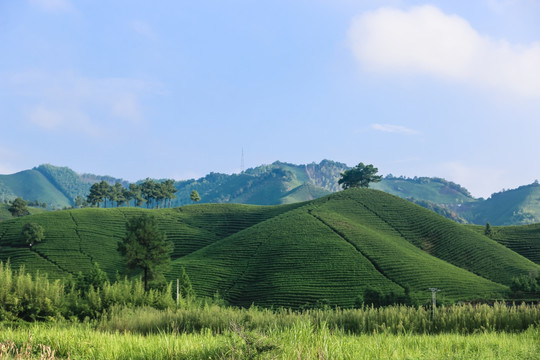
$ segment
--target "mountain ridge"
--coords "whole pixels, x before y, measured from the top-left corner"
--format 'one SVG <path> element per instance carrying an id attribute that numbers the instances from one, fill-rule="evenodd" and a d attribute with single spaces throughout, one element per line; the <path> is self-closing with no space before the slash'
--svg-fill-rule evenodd
<path id="1" fill-rule="evenodd" d="M 178 191 L 171 205 L 178 206 L 189 204 L 191 191 L 197 190 L 202 198 L 201 203 L 236 203 L 262 205 L 271 205 L 310 200 L 341 190 L 337 182 L 341 173 L 349 168 L 346 164 L 324 159 L 318 163 L 303 164 L 299 165 L 278 161 L 271 164 L 257 166 L 235 174 L 211 173 L 201 178 L 175 181 L 175 186 Z M 536 183 L 496 193 L 487 199 L 475 198 L 461 185 L 436 177 L 417 177 L 411 178 L 386 175 L 381 182 L 372 184 L 371 187 L 409 200 L 460 223 L 503 225 L 520 225 L 540 222 L 540 185 Z M 112 184 L 119 182 L 125 187 L 130 183 L 120 178 L 90 174 L 79 174 L 67 167 L 59 167 L 44 163 L 32 169 L 9 175 L 0 175 L 0 200 L 5 202 L 18 196 L 31 201 L 36 200 L 47 203 L 49 209 L 58 209 L 74 206 L 77 197 L 86 198 L 93 183 L 104 180 Z M 44 189 L 41 193 L 35 189 Z"/>

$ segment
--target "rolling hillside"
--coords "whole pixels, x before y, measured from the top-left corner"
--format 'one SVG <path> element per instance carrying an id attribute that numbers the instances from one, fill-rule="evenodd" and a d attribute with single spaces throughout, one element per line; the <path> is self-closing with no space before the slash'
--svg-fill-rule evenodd
<path id="1" fill-rule="evenodd" d="M 459 185 L 441 178 L 416 177 L 414 178 L 396 177 L 389 175 L 384 178 L 380 183 L 374 183 L 371 187 L 406 199 L 410 198 L 418 200 L 428 201 L 440 205 L 450 205 L 468 203 L 477 201 L 467 190 Z"/>
<path id="2" fill-rule="evenodd" d="M 226 204 L 200 204 L 171 209 L 151 210 L 132 208 L 67 210 L 34 215 L 0 223 L 0 260 L 10 259 L 13 266 L 25 265 L 27 269 L 45 271 L 55 279 L 90 271 L 93 262 L 98 262 L 111 278 L 126 271 L 117 249 L 117 242 L 124 236 L 126 219 L 148 211 L 156 215 L 161 229 L 175 245 L 171 270 L 167 277 L 173 279 L 185 268 L 192 280 L 196 293 L 212 297 L 217 291 L 231 303 L 246 306 L 254 303 L 265 306 L 286 306 L 297 307 L 321 301 L 334 305 L 352 306 L 357 296 L 368 287 L 377 289 L 383 293 L 404 294 L 406 290 L 419 302 L 429 298 L 428 287 L 442 288 L 441 297 L 451 300 L 491 299 L 505 297 L 512 277 L 540 270 L 540 266 L 473 229 L 457 224 L 419 206 L 380 191 L 354 188 L 307 202 L 275 206 L 257 206 Z M 44 226 L 46 239 L 31 250 L 21 244 L 19 239 L 22 226 L 31 220 Z"/>
<path id="3" fill-rule="evenodd" d="M 533 225 L 513 226 L 497 226 L 491 227 L 492 231 L 491 238 L 496 241 L 523 256 L 540 265 L 540 224 L 531 224 Z M 469 225 L 468 227 L 480 234 L 485 234 L 485 226 Z"/>
<path id="4" fill-rule="evenodd" d="M 62 208 L 66 206 L 71 206 L 71 199 L 68 198 L 43 175 L 40 171 L 34 169 L 24 171 L 10 175 L 0 175 L 0 184 L 2 184 L 3 193 L 1 195 L 3 199 L 11 200 L 18 196 L 28 201 L 38 200 L 57 207 Z"/>
<path id="5" fill-rule="evenodd" d="M 537 181 L 529 185 L 525 185 L 511 190 L 507 190 L 493 194 L 488 200 L 463 205 L 459 212 L 472 223 L 485 225 L 488 221 L 492 225 L 502 225 L 531 224 L 540 222 L 540 185 Z"/>
<path id="6" fill-rule="evenodd" d="M 272 164 L 255 167 L 238 174 L 230 174 L 211 173 L 201 178 L 175 182 L 176 198 L 172 200 L 172 206 L 183 206 L 191 203 L 190 195 L 193 190 L 197 190 L 201 197 L 201 203 L 232 203 L 262 205 L 273 205 L 312 200 L 340 190 L 337 183 L 341 173 L 348 168 L 346 164 L 323 159 L 320 163 L 298 165 L 277 161 Z M 387 175 L 381 182 L 372 184 L 372 188 L 395 195 L 413 202 L 459 223 L 467 223 L 483 225 L 488 221 L 493 225 L 519 225 L 540 222 L 540 185 L 536 183 L 494 194 L 487 200 L 473 198 L 467 190 L 458 184 L 439 178 L 417 177 L 409 178 Z M 128 188 L 128 182 L 114 177 L 88 174 L 78 174 L 66 167 L 57 167 L 46 164 L 33 169 L 10 175 L 0 175 L 0 200 L 12 200 L 18 196 L 31 201 L 36 200 L 47 203 L 49 209 L 60 209 L 73 206 L 77 197 L 87 198 L 91 184 L 104 180 L 112 184 L 118 182 Z"/>
<path id="7" fill-rule="evenodd" d="M 10 205 L 4 203 L 0 203 L 0 222 L 3 221 L 13 219 L 13 217 L 9 210 Z M 28 210 L 30 214 L 37 214 L 42 213 L 48 211 L 44 209 L 39 207 L 28 206 Z"/>

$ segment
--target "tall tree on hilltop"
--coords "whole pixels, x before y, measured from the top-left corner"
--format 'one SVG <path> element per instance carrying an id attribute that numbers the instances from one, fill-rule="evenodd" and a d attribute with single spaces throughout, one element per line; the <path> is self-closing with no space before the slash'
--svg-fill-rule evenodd
<path id="1" fill-rule="evenodd" d="M 378 182 L 382 180 L 382 176 L 376 175 L 379 170 L 372 165 L 364 165 L 363 163 L 359 163 L 357 166 L 342 173 L 341 172 L 341 177 L 338 182 L 344 189 L 360 187 L 366 188 L 370 186 L 368 185 L 373 182 Z"/>
<path id="2" fill-rule="evenodd" d="M 156 199 L 157 195 L 157 185 L 155 181 L 148 178 L 146 178 L 144 182 L 141 185 L 141 191 L 142 197 L 146 200 L 147 206 L 147 208 L 149 208 L 153 199 Z"/>
<path id="3" fill-rule="evenodd" d="M 87 197 L 87 201 L 91 204 L 95 206 L 96 204 L 99 209 L 101 202 L 105 202 L 104 206 L 106 207 L 107 203 L 107 198 L 109 198 L 111 191 L 111 187 L 107 181 L 103 180 L 101 182 L 95 183 L 91 186 L 89 195 Z"/>
<path id="4" fill-rule="evenodd" d="M 141 186 L 140 186 L 136 184 L 129 184 L 129 188 L 130 198 L 134 200 L 134 206 L 138 206 L 136 207 L 142 206 L 144 200 L 142 196 L 142 191 Z"/>
<path id="5" fill-rule="evenodd" d="M 102 194 L 102 198 L 104 202 L 104 206 L 106 209 L 107 205 L 107 199 L 111 197 L 112 188 L 108 182 L 104 180 L 102 180 L 98 185 L 100 193 Z"/>
<path id="6" fill-rule="evenodd" d="M 116 202 L 116 207 L 126 202 L 125 192 L 125 188 L 124 187 L 121 183 L 117 182 L 111 189 L 111 200 L 117 201 Z M 112 202 L 111 205 L 112 207 Z"/>
<path id="7" fill-rule="evenodd" d="M 129 219 L 126 225 L 127 234 L 123 241 L 118 243 L 118 250 L 126 259 L 128 268 L 140 268 L 143 272 L 143 279 L 145 291 L 148 290 L 148 283 L 163 278 L 163 272 L 170 262 L 170 256 L 173 250 L 173 246 L 172 242 L 166 240 L 165 235 L 159 230 L 157 221 L 155 217 L 144 214 L 142 216 Z"/>
<path id="8" fill-rule="evenodd" d="M 168 207 L 170 208 L 172 204 L 172 199 L 176 198 L 176 197 L 175 193 L 179 191 L 176 189 L 174 180 L 170 179 L 168 179 L 162 183 L 166 194 L 166 198 L 168 199 Z"/>
<path id="9" fill-rule="evenodd" d="M 11 204 L 9 208 L 8 209 L 10 213 L 11 213 L 13 217 L 20 217 L 28 215 L 29 213 L 27 206 L 28 203 L 18 196 Z"/>
<path id="10" fill-rule="evenodd" d="M 197 202 L 201 200 L 201 198 L 199 194 L 196 190 L 193 190 L 190 195 L 190 197 L 193 203 Z"/>

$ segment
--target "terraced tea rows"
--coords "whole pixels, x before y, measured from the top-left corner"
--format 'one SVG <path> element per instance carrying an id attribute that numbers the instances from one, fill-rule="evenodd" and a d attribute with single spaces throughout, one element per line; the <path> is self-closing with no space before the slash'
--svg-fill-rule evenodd
<path id="1" fill-rule="evenodd" d="M 398 232 L 405 239 L 417 247 L 434 256 L 493 281 L 509 285 L 513 277 L 537 268 L 537 265 L 531 262 L 524 261 L 522 257 L 486 237 L 473 233 L 466 228 L 416 205 L 398 201 L 391 195 L 381 192 L 357 190 L 358 196 L 351 196 L 350 192 L 344 192 L 337 195 L 344 200 L 351 199 L 362 205 L 362 207 L 353 207 L 354 210 L 345 212 L 346 216 L 357 222 L 361 222 L 362 218 L 356 214 L 364 207 L 380 218 L 377 228 L 388 233 L 388 227 Z"/>
<path id="2" fill-rule="evenodd" d="M 534 225 L 512 226 L 502 226 L 492 227 L 492 234 L 491 238 L 501 244 L 508 248 L 538 264 L 540 264 L 540 224 L 532 224 Z M 485 230 L 485 226 L 470 225 L 469 228 L 480 234 L 484 234 Z"/>
<path id="3" fill-rule="evenodd" d="M 232 303 L 245 306 L 255 303 L 260 305 L 299 307 L 308 304 L 325 303 L 347 307 L 354 305 L 357 298 L 368 287 L 385 294 L 403 295 L 408 288 L 412 297 L 420 302 L 429 301 L 431 295 L 427 287 L 443 288 L 441 297 L 451 300 L 492 299 L 506 297 L 512 277 L 540 270 L 540 266 L 470 228 L 457 224 L 411 203 L 380 191 L 352 189 L 308 202 L 277 206 L 255 206 L 228 204 L 203 204 L 171 209 L 151 210 L 132 208 L 67 210 L 34 215 L 0 223 L 0 260 L 10 260 L 14 267 L 24 264 L 29 271 L 40 270 L 55 278 L 89 272 L 96 261 L 111 278 L 126 271 L 124 262 L 117 250 L 117 244 L 124 236 L 127 219 L 148 212 L 156 216 L 160 228 L 174 244 L 173 261 L 167 279 L 176 279 L 184 266 L 198 295 L 212 296 L 217 292 Z M 497 228 L 496 238 L 535 258 L 538 241 L 537 227 L 525 229 Z M 21 228 L 28 222 L 35 222 L 45 227 L 45 240 L 30 249 L 20 241 Z M 525 233 L 527 240 L 518 240 Z"/>
<path id="4" fill-rule="evenodd" d="M 52 277 L 62 277 L 69 274 L 76 275 L 80 272 L 86 273 L 91 271 L 94 262 L 99 263 L 100 267 L 112 278 L 118 273 L 123 274 L 126 270 L 123 260 L 117 250 L 118 243 L 125 234 L 125 225 L 128 218 L 147 212 L 157 215 L 160 228 L 175 245 L 173 259 L 181 257 L 200 249 L 242 229 L 298 206 L 296 205 L 279 206 L 273 207 L 236 205 L 198 205 L 175 209 L 149 210 L 137 208 L 98 209 L 92 208 L 44 213 L 35 216 L 16 219 L 0 224 L 0 243 L 3 248 L 0 254 L 0 260 L 7 261 L 9 258 L 15 267 L 24 263 L 29 271 L 41 270 L 50 272 Z M 30 221 L 44 226 L 46 240 L 30 249 L 20 240 L 22 227 Z"/>

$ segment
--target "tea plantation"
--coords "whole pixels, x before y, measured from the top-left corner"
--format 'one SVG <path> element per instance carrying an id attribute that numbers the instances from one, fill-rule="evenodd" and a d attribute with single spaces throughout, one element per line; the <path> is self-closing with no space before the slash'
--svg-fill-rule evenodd
<path id="1" fill-rule="evenodd" d="M 478 229 L 457 224 L 417 205 L 380 191 L 364 189 L 351 189 L 308 202 L 274 206 L 259 206 L 228 204 L 202 204 L 170 209 L 151 210 L 132 208 L 64 210 L 33 215 L 0 223 L 0 261 L 9 261 L 14 269 L 24 265 L 28 271 L 46 272 L 53 279 L 90 272 L 96 261 L 112 280 L 118 274 L 136 275 L 127 271 L 116 245 L 123 238 L 127 219 L 149 212 L 157 217 L 160 228 L 174 244 L 173 261 L 167 279 L 174 280 L 185 268 L 198 295 L 211 297 L 217 292 L 230 303 L 243 306 L 251 305 L 297 307 L 325 304 L 352 307 L 368 287 L 384 294 L 407 295 L 419 302 L 430 301 L 429 287 L 440 288 L 439 298 L 443 301 L 474 300 L 489 300 L 506 298 L 513 277 L 540 271 L 537 258 L 540 234 L 522 227 L 498 228 L 494 239 L 484 236 Z M 21 229 L 28 222 L 39 223 L 45 230 L 45 240 L 30 248 L 21 241 Z M 531 245 L 516 246 L 521 240 Z M 521 232 L 528 234 L 525 241 Z"/>

